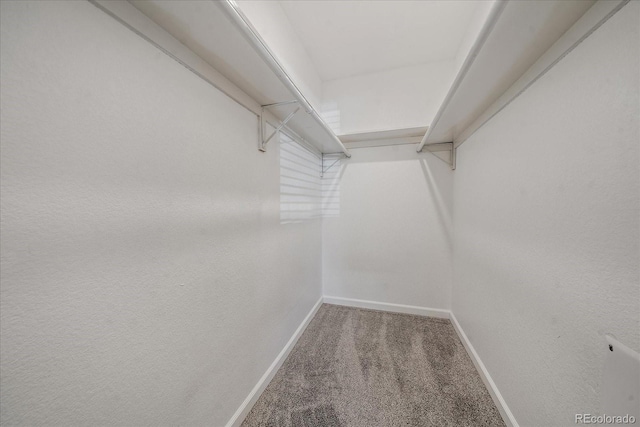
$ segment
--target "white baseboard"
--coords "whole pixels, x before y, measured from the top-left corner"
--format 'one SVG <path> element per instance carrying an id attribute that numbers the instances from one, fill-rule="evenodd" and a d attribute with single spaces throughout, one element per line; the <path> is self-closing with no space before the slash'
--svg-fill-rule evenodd
<path id="1" fill-rule="evenodd" d="M 451 313 L 450 319 L 453 326 L 482 379 L 492 398 L 504 421 L 508 427 L 520 427 L 507 405 L 485 366 L 458 322 L 454 314 Z"/>
<path id="2" fill-rule="evenodd" d="M 289 354 L 308 325 L 313 318 L 323 302 L 322 296 L 316 303 L 307 315 L 279 354 L 270 366 L 226 425 L 226 427 L 236 427 L 240 426 L 261 394 L 268 385 Z"/>
<path id="3" fill-rule="evenodd" d="M 330 304 L 362 308 L 384 311 L 433 317 L 449 319 L 450 317 L 450 311 L 448 310 L 438 309 L 416 306 L 397 304 L 379 302 L 346 298 L 328 296 L 324 296 L 324 302 Z"/>

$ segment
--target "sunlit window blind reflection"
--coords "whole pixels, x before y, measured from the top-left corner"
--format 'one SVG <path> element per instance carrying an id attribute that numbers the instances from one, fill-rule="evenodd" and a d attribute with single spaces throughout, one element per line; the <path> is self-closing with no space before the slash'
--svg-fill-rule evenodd
<path id="1" fill-rule="evenodd" d="M 339 134 L 341 133 L 341 121 L 340 111 L 337 107 L 337 104 L 333 103 L 334 104 L 324 104 L 323 109 L 321 115 L 326 124 L 327 124 L 334 133 Z"/>
<path id="2" fill-rule="evenodd" d="M 321 217 L 322 190 L 321 183 L 321 159 L 285 135 L 280 133 L 280 222 L 284 224 L 307 221 Z"/>
<path id="3" fill-rule="evenodd" d="M 324 159 L 324 172 L 322 182 L 322 196 L 321 213 L 323 217 L 338 217 L 340 214 L 340 184 L 341 162 L 342 154 L 325 154 Z"/>

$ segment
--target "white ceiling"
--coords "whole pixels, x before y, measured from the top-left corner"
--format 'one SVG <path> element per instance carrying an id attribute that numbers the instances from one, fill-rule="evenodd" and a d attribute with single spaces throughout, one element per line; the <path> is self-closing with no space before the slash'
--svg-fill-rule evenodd
<path id="1" fill-rule="evenodd" d="M 313 62 L 323 81 L 437 61 L 452 60 L 455 56 L 479 2 L 475 0 L 415 1 L 370 1 L 282 0 L 281 5 Z"/>

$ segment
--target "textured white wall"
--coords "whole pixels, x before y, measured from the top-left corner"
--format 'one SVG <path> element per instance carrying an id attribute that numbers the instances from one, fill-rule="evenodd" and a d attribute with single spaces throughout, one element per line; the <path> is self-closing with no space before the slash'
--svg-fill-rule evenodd
<path id="1" fill-rule="evenodd" d="M 631 2 L 459 148 L 454 184 L 454 281 L 452 309 L 521 426 L 574 425 L 574 413 L 599 413 L 603 362 L 606 349 L 604 334 L 608 332 L 636 351 L 640 350 L 639 221 L 640 217 L 639 130 L 639 2 Z"/>
<path id="2" fill-rule="evenodd" d="M 328 81 L 323 83 L 322 113 L 327 116 L 327 121 L 341 134 L 426 126 L 430 124 L 447 92 L 449 87 L 455 76 L 453 60 L 448 62 L 439 62 Z"/>
<path id="3" fill-rule="evenodd" d="M 257 120 L 251 114 L 87 2 L 36 2 L 1 2 L 1 192 L 1 421 L 3 425 L 225 425 L 321 295 L 321 225 L 319 220 L 280 226 L 278 144 L 273 142 L 267 154 L 257 151 Z"/>
<path id="4" fill-rule="evenodd" d="M 429 153 L 416 154 L 414 144 L 396 146 L 353 149 L 351 158 L 342 160 L 339 185 L 340 201 L 339 217 L 323 218 L 323 294 L 330 296 L 420 306 L 439 309 L 450 309 L 451 282 L 452 278 L 451 237 L 452 171 L 448 165 Z"/>

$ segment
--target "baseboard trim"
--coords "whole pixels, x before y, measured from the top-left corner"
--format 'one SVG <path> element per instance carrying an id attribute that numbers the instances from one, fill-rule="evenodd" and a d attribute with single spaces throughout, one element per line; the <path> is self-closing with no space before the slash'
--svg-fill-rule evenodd
<path id="1" fill-rule="evenodd" d="M 372 301 L 347 298 L 327 296 L 324 296 L 324 302 L 330 304 L 362 308 L 399 313 L 419 315 L 423 316 L 450 319 L 450 310 L 436 309 L 424 307 L 399 304 L 387 303 Z"/>
<path id="2" fill-rule="evenodd" d="M 273 362 L 225 426 L 228 427 L 236 427 L 240 426 L 257 400 L 273 378 L 276 373 L 282 365 L 304 331 L 319 309 L 323 302 L 322 296 L 315 304 Z"/>
<path id="3" fill-rule="evenodd" d="M 450 320 L 454 328 L 481 377 L 505 423 L 509 427 L 520 427 L 506 403 L 487 369 L 472 345 L 453 313 L 451 313 Z"/>

